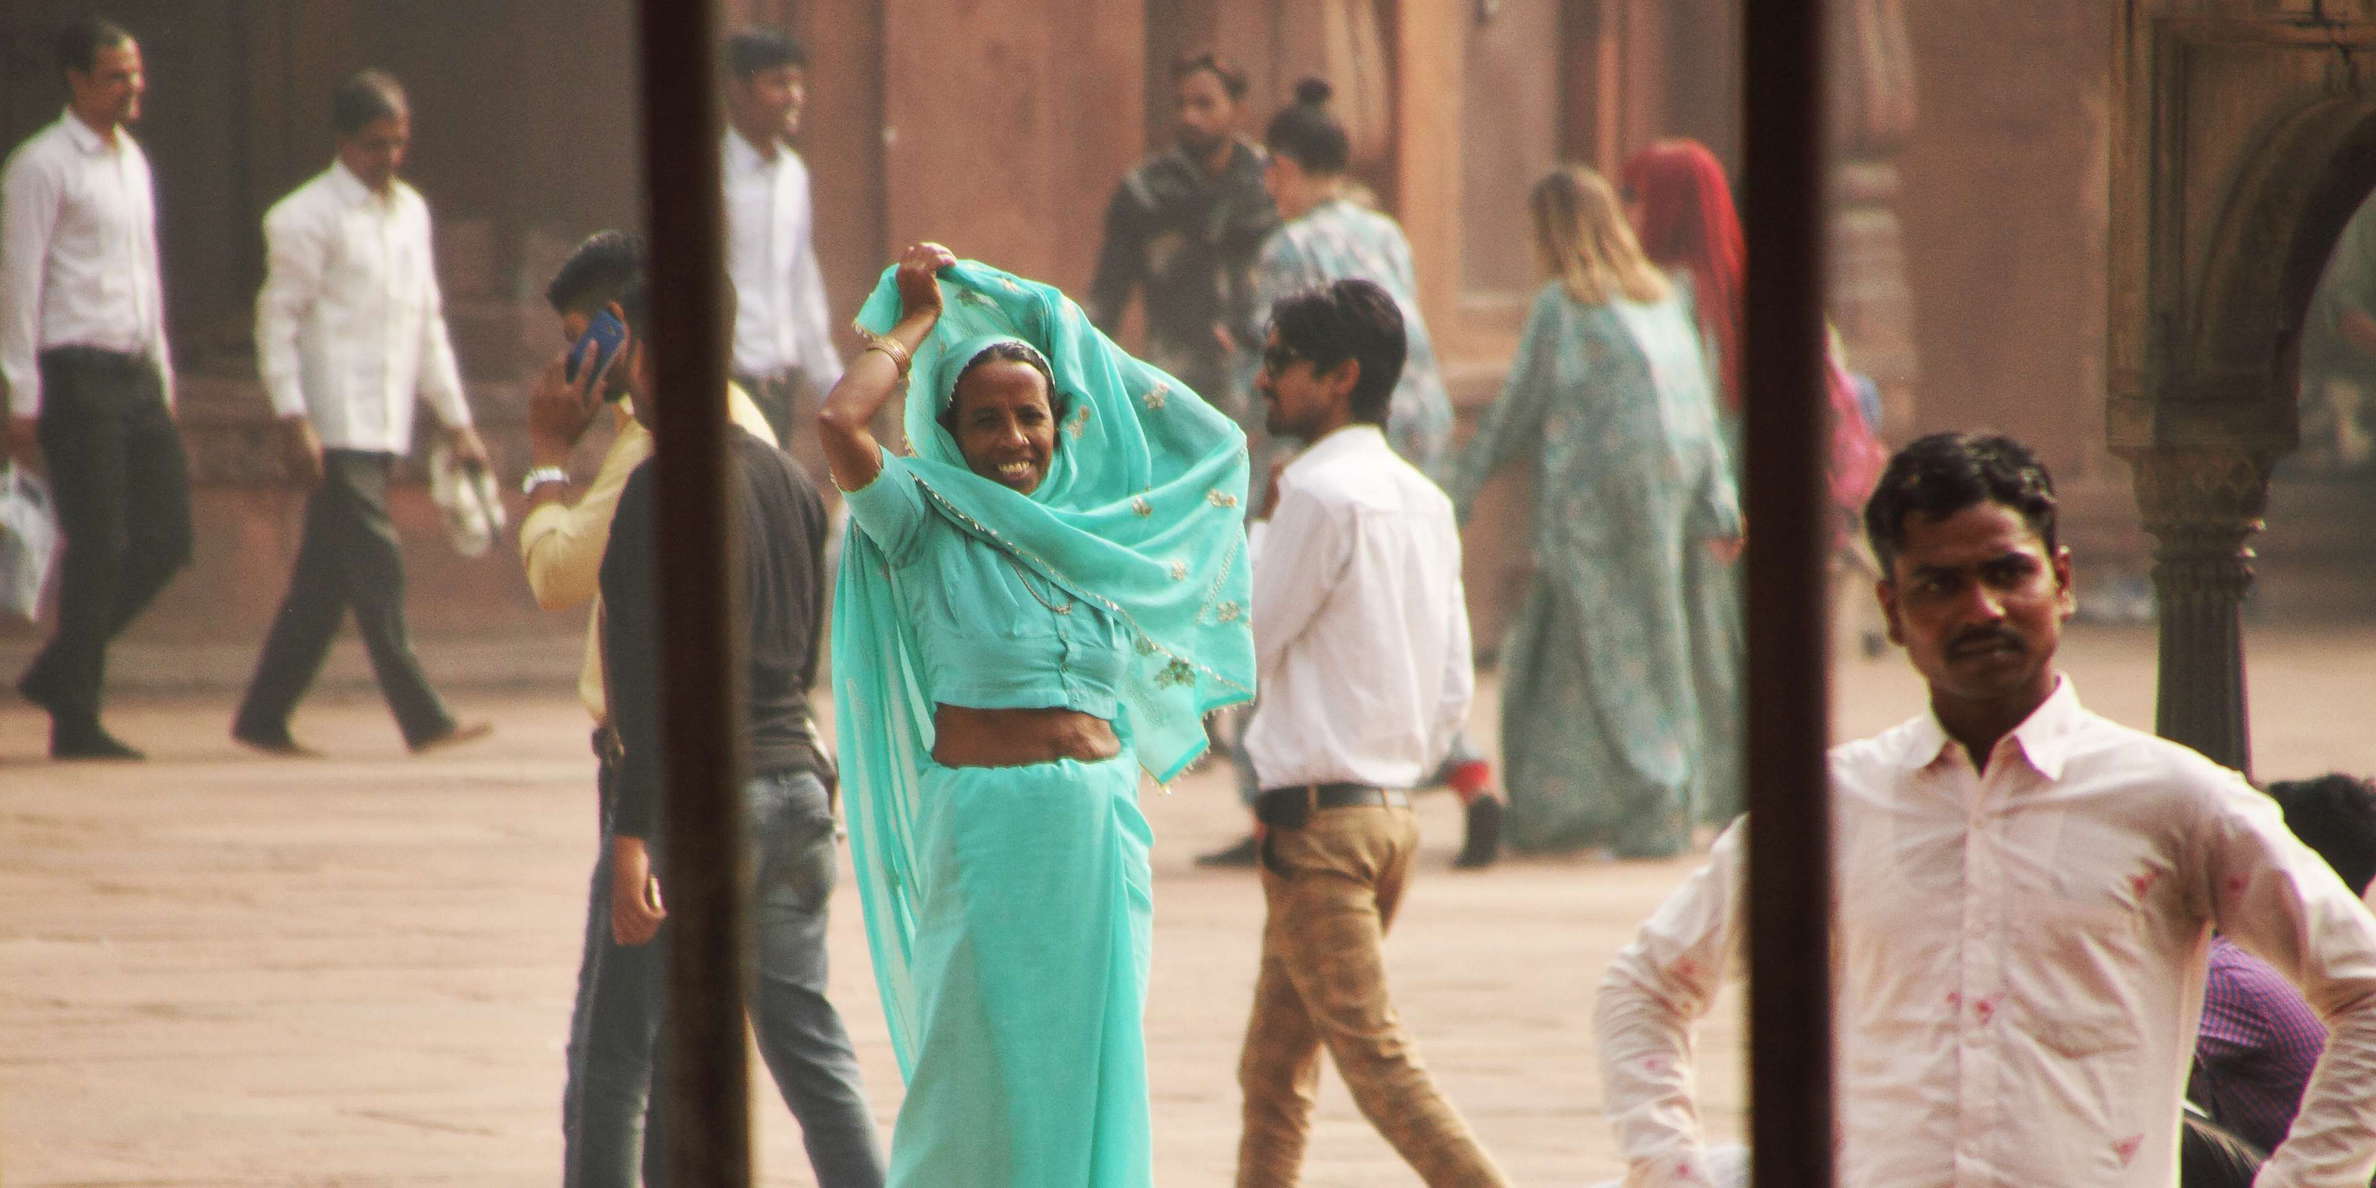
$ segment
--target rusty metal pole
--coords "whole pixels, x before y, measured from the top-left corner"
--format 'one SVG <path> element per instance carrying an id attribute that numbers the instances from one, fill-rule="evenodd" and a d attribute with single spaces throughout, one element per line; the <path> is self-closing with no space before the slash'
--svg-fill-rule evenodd
<path id="1" fill-rule="evenodd" d="M 1825 561 L 1829 532 L 1821 479 L 1828 448 L 1823 387 L 1822 87 L 1823 0 L 1745 0 L 1745 231 L 1747 240 L 1745 386 L 1749 606 L 1748 731 L 1750 828 L 1748 885 L 1751 1120 L 1754 1179 L 1759 1188 L 1825 1188 L 1834 1183 L 1830 955 L 1830 838 L 1825 754 L 1829 737 L 1829 659 Z"/>
<path id="2" fill-rule="evenodd" d="M 655 400 L 656 534 L 659 621 L 667 626 L 661 649 L 661 727 L 665 749 L 661 860 L 669 942 L 661 1080 L 655 1083 L 665 1127 L 664 1164 L 672 1185 L 746 1187 L 751 1179 L 743 1000 L 744 942 L 739 811 L 741 702 L 736 690 L 724 479 L 726 305 L 715 38 L 710 4 L 638 0 L 643 161 L 649 231 Z"/>

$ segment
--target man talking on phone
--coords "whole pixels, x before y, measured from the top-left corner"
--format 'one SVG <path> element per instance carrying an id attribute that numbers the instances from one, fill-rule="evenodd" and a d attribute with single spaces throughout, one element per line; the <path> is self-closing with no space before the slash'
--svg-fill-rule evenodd
<path id="1" fill-rule="evenodd" d="M 597 856 L 590 881 L 582 958 L 567 1048 L 563 1183 L 574 1188 L 633 1185 L 659 1143 L 644 1131 L 660 1005 L 664 901 L 647 844 L 655 783 L 648 738 L 624 815 L 629 840 L 619 841 L 621 783 L 628 753 L 612 709 L 628 700 L 628 736 L 650 727 L 655 711 L 649 638 L 622 660 L 613 692 L 602 632 L 612 614 L 599 593 L 623 496 L 653 449 L 651 433 L 636 418 L 635 375 L 620 352 L 633 349 L 620 299 L 642 288 L 645 248 L 635 234 L 604 230 L 581 243 L 547 287 L 569 345 L 536 383 L 528 414 L 533 467 L 521 483 L 532 505 L 521 524 L 520 550 L 538 604 L 551 611 L 594 604 L 579 692 L 594 721 L 600 797 Z M 752 864 L 763 880 L 752 897 L 766 944 L 759 948 L 763 989 L 753 1003 L 763 1052 L 804 1129 L 821 1184 L 880 1184 L 881 1163 L 848 1046 L 823 991 L 823 893 L 831 884 L 832 836 L 829 816 L 820 840 L 813 814 L 794 811 L 825 799 L 812 769 L 795 774 L 773 772 L 750 820 L 751 833 L 771 858 Z M 647 489 L 620 563 L 647 576 L 622 579 L 639 591 L 622 617 L 640 623 L 651 614 Z M 580 491 L 572 484 L 567 461 L 592 428 L 607 423 L 614 433 L 592 481 Z M 727 386 L 728 413 L 755 447 L 774 439 L 758 408 L 738 386 Z M 622 886 L 632 917 L 622 928 L 614 891 Z"/>
<path id="2" fill-rule="evenodd" d="M 488 462 L 464 398 L 434 271 L 430 217 L 421 196 L 398 177 L 411 137 L 408 102 L 396 78 L 368 69 L 343 81 L 331 97 L 337 155 L 329 168 L 276 204 L 265 217 L 269 272 L 257 305 L 256 336 L 262 382 L 281 422 L 288 469 L 309 490 L 302 538 L 290 583 L 230 732 L 235 740 L 270 755 L 312 755 L 290 735 L 289 718 L 318 671 L 345 612 L 352 608 L 377 679 L 407 746 L 416 753 L 486 735 L 487 723 L 457 724 L 429 683 L 407 640 L 401 553 L 387 507 L 387 488 L 396 460 L 411 450 L 413 402 L 426 398 L 462 462 L 483 467 Z"/>

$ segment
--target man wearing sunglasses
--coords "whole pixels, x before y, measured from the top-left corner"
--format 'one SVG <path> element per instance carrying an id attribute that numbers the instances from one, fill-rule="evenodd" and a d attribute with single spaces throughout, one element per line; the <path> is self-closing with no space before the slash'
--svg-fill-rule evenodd
<path id="1" fill-rule="evenodd" d="M 1382 942 L 1406 887 L 1418 837 L 1406 793 L 1439 765 L 1465 719 L 1474 686 L 1457 530 L 1448 497 L 1389 446 L 1382 428 L 1407 347 L 1402 317 L 1392 296 L 1368 280 L 1340 280 L 1276 303 L 1255 383 L 1270 431 L 1308 447 L 1272 478 L 1253 534 L 1253 621 L 1261 698 L 1244 737 L 1262 791 L 1255 803 L 1267 914 L 1255 998 L 1240 1066 L 1245 1115 L 1237 1181 L 1241 1188 L 1298 1183 L 1323 1045 L 1364 1113 L 1428 1185 L 1484 1188 L 1506 1182 L 1456 1109 L 1437 1091 L 1391 1004 L 1383 978 Z"/>

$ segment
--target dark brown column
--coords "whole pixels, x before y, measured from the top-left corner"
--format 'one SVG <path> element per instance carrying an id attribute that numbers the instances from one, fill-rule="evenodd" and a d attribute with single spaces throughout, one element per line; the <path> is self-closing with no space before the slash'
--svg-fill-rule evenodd
<path id="1" fill-rule="evenodd" d="M 1755 513 L 1748 544 L 1748 731 L 1750 824 L 1748 885 L 1751 1117 L 1755 1180 L 1758 1185 L 1827 1186 L 1833 1183 L 1830 980 L 1830 846 L 1827 772 L 1829 656 L 1823 551 L 1829 540 L 1819 471 L 1827 452 L 1822 429 L 1822 102 L 1824 5 L 1790 0 L 1746 0 L 1744 135 L 1748 223 L 1746 366 L 1747 483 L 1744 504 Z"/>
<path id="2" fill-rule="evenodd" d="M 2130 455 L 2143 524 L 2156 541 L 2154 570 L 2159 626 L 2159 667 L 2155 732 L 2198 750 L 2215 761 L 2250 774 L 2251 762 L 2240 608 L 2253 576 L 2249 538 L 2261 529 L 2274 451 L 2232 441 L 2153 447 Z"/>
<path id="3" fill-rule="evenodd" d="M 723 445 L 727 342 L 715 36 L 708 5 L 639 0 L 643 166 L 648 200 L 655 388 L 666 396 L 655 400 L 656 534 L 659 619 L 668 626 L 661 647 L 662 738 L 665 747 L 662 858 L 669 911 L 663 1078 L 653 1086 L 664 1112 L 668 1182 L 684 1185 L 748 1185 L 751 1172 L 742 994 L 744 968 L 738 796 L 742 707 L 732 677 L 738 670 L 728 587 Z"/>

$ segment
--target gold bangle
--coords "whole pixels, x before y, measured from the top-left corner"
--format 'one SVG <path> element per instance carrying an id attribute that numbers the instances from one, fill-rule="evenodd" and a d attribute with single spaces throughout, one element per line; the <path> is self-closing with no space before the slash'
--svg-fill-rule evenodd
<path id="1" fill-rule="evenodd" d="M 908 378 L 912 365 L 912 354 L 904 345 L 888 335 L 868 335 L 866 350 L 878 351 L 886 355 L 894 364 L 898 379 L 903 381 Z"/>

